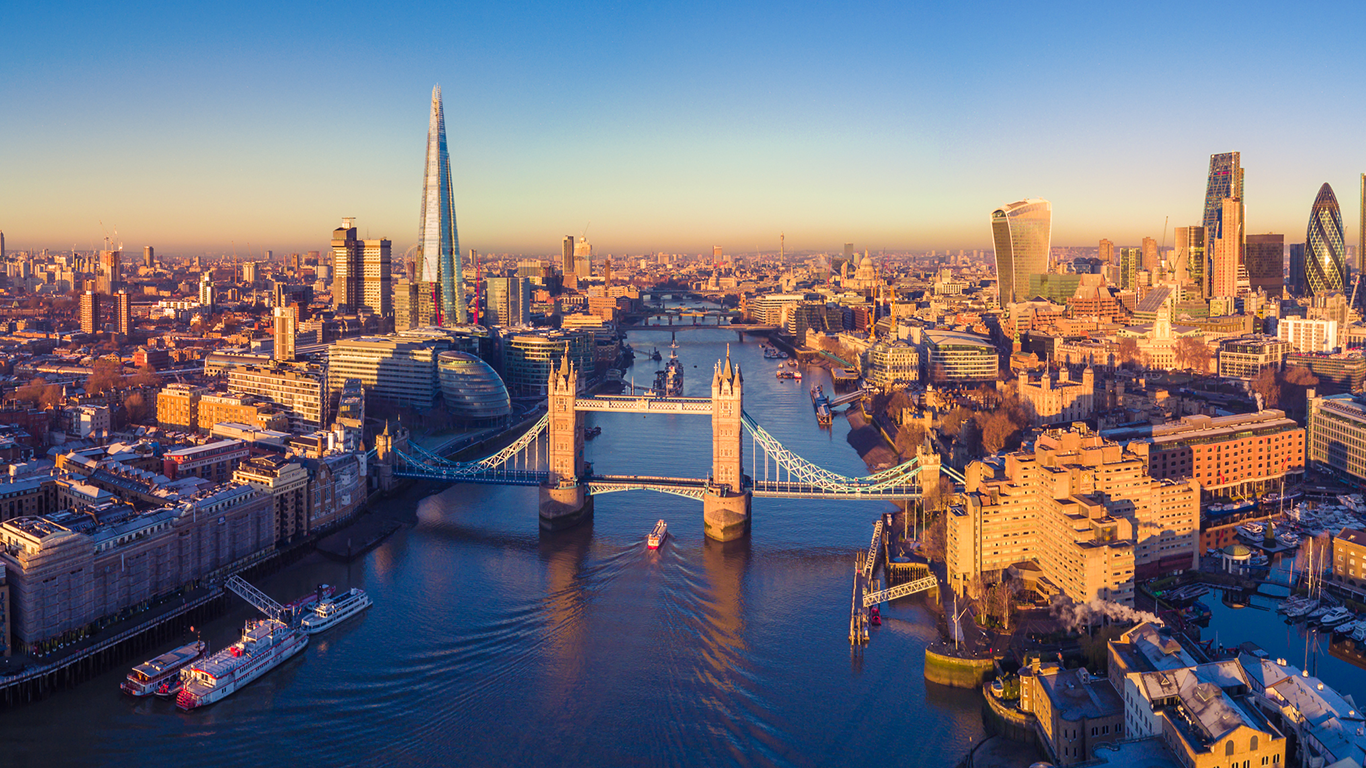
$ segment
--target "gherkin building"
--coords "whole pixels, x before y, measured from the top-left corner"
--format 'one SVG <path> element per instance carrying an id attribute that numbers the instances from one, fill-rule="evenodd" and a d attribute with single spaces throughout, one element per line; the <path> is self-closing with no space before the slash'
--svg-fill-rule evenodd
<path id="1" fill-rule="evenodd" d="M 1319 295 L 1331 292 L 1343 292 L 1345 283 L 1345 253 L 1343 224 L 1340 209 L 1332 188 L 1325 182 L 1320 189 L 1312 208 L 1308 226 L 1304 256 L 1305 283 L 1311 295 Z"/>

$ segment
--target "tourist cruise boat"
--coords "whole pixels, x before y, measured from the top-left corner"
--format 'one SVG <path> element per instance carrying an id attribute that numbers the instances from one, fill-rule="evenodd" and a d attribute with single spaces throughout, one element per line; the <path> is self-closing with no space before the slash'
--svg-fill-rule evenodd
<path id="1" fill-rule="evenodd" d="M 308 636 L 285 623 L 274 619 L 248 621 L 241 638 L 238 642 L 197 663 L 188 666 L 181 671 L 182 689 L 176 699 L 177 706 L 184 710 L 191 710 L 217 702 L 248 684 L 305 648 L 308 643 Z"/>
<path id="2" fill-rule="evenodd" d="M 665 521 L 661 519 L 657 523 L 653 530 L 647 537 L 647 548 L 654 550 L 660 547 L 667 536 L 667 525 Z"/>
<path id="3" fill-rule="evenodd" d="M 201 640 L 177 648 L 134 667 L 120 687 L 123 692 L 136 697 L 141 697 L 158 693 L 165 683 L 168 692 L 178 691 L 180 671 L 187 665 L 201 658 L 208 646 Z"/>
<path id="4" fill-rule="evenodd" d="M 311 614 L 305 616 L 301 623 L 301 630 L 309 636 L 326 630 L 361 612 L 372 605 L 372 601 L 364 591 L 353 587 L 350 591 L 337 598 L 320 602 Z"/>

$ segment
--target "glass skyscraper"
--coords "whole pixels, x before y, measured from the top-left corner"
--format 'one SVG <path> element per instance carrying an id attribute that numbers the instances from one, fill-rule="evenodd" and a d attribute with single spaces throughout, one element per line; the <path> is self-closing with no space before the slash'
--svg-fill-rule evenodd
<path id="1" fill-rule="evenodd" d="M 463 292 L 462 268 L 456 221 L 450 165 L 444 123 L 444 113 L 439 85 L 433 89 L 419 232 L 417 257 L 422 265 L 424 289 L 438 291 L 434 303 L 438 310 L 437 324 L 444 326 L 468 323 L 467 310 Z"/>
<path id="2" fill-rule="evenodd" d="M 1011 303 L 1030 299 L 1028 292 L 1030 275 L 1048 272 L 1051 234 L 1051 203 L 1041 199 L 1027 199 L 1012 203 L 992 212 L 991 221 L 995 250 L 1001 307 L 1006 307 Z"/>
<path id="3" fill-rule="evenodd" d="M 1315 296 L 1334 291 L 1343 292 L 1345 283 L 1345 249 L 1343 224 L 1339 205 L 1329 183 L 1324 183 L 1320 189 L 1311 210 L 1304 253 L 1305 284 L 1310 295 Z"/>
<path id="4" fill-rule="evenodd" d="M 1217 228 L 1221 211 L 1221 201 L 1225 198 L 1243 199 L 1243 169 L 1241 168 L 1239 151 L 1211 155 L 1202 224 L 1206 229 Z M 1208 242 L 1214 238 L 1210 236 Z"/>

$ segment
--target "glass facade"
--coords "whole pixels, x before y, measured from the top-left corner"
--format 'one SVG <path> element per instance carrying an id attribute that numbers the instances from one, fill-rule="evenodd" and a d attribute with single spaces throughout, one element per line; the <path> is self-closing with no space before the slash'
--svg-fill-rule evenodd
<path id="1" fill-rule="evenodd" d="M 1245 261 L 1251 290 L 1256 291 L 1260 289 L 1269 297 L 1278 297 L 1282 295 L 1285 280 L 1284 265 L 1284 236 L 1277 234 L 1264 234 L 1246 236 Z"/>
<path id="2" fill-rule="evenodd" d="M 1206 230 L 1218 229 L 1222 200 L 1226 198 L 1242 199 L 1243 193 L 1243 169 L 1241 168 L 1239 151 L 1211 155 L 1202 223 Z"/>
<path id="3" fill-rule="evenodd" d="M 462 284 L 461 261 L 453 196 L 453 191 L 440 88 L 436 86 L 433 90 L 419 231 L 417 257 L 422 266 L 422 280 L 429 285 L 439 286 L 439 324 L 444 325 L 468 322 Z"/>
<path id="4" fill-rule="evenodd" d="M 1311 296 L 1335 291 L 1343 292 L 1345 283 L 1345 252 L 1343 224 L 1340 209 L 1332 189 L 1328 183 L 1323 183 L 1311 210 L 1303 259 L 1304 263 L 1305 285 Z"/>
<path id="5" fill-rule="evenodd" d="M 997 266 L 1000 301 L 1003 308 L 1011 303 L 1028 299 L 1029 275 L 1048 272 L 1051 235 L 1051 203 L 1041 199 L 1028 199 L 1012 203 L 992 212 L 991 219 Z"/>
<path id="6" fill-rule="evenodd" d="M 513 396 L 533 396 L 546 394 L 551 369 L 568 353 L 570 360 L 580 372 L 580 384 L 587 384 L 588 374 L 594 370 L 595 340 L 592 332 L 535 331 L 515 333 L 503 337 L 503 380 Z"/>
<path id="7" fill-rule="evenodd" d="M 489 365 L 475 356 L 464 352 L 447 351 L 438 354 L 438 373 L 442 393 L 447 410 L 454 418 L 468 422 L 494 421 L 509 416 L 511 409 L 509 393 L 502 380 Z"/>

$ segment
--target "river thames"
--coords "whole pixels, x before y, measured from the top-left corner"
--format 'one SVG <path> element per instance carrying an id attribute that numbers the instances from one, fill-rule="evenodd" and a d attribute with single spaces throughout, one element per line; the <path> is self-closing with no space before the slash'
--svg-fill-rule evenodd
<path id="1" fill-rule="evenodd" d="M 847 629 L 853 560 L 888 503 L 755 499 L 749 540 L 722 545 L 704 538 L 700 502 L 644 491 L 598 497 L 593 518 L 579 528 L 552 534 L 539 531 L 536 489 L 467 486 L 417 488 L 381 504 L 412 522 L 371 553 L 347 565 L 310 557 L 258 583 L 277 600 L 294 599 L 320 582 L 367 589 L 376 603 L 364 616 L 314 638 L 305 652 L 219 704 L 186 714 L 165 700 L 135 701 L 119 693 L 122 668 L 35 704 L 0 712 L 0 766 L 592 765 L 846 765 L 869 761 L 928 766 L 954 765 L 982 733 L 979 693 L 928 685 L 922 678 L 923 650 L 937 632 L 921 597 L 890 606 L 862 658 L 851 657 Z M 846 420 L 823 432 L 813 418 L 808 390 L 815 382 L 830 386 L 826 371 L 808 368 L 806 382 L 777 380 L 756 339 L 737 344 L 733 332 L 687 330 L 678 334 L 687 395 L 708 396 L 712 369 L 731 341 L 733 358 L 745 371 L 745 409 L 787 446 L 822 467 L 853 476 L 868 471 L 846 440 Z M 706 417 L 594 413 L 586 421 L 604 431 L 586 450 L 598 472 L 706 477 L 710 462 L 710 422 Z M 627 376 L 649 385 L 658 366 L 647 355 L 656 345 L 668 359 L 668 331 L 636 331 L 630 335 L 638 360 Z M 234 641 L 253 610 L 234 598 L 230 612 L 202 629 L 214 650 Z M 644 538 L 659 517 L 668 520 L 670 537 L 658 553 L 645 549 Z"/>

